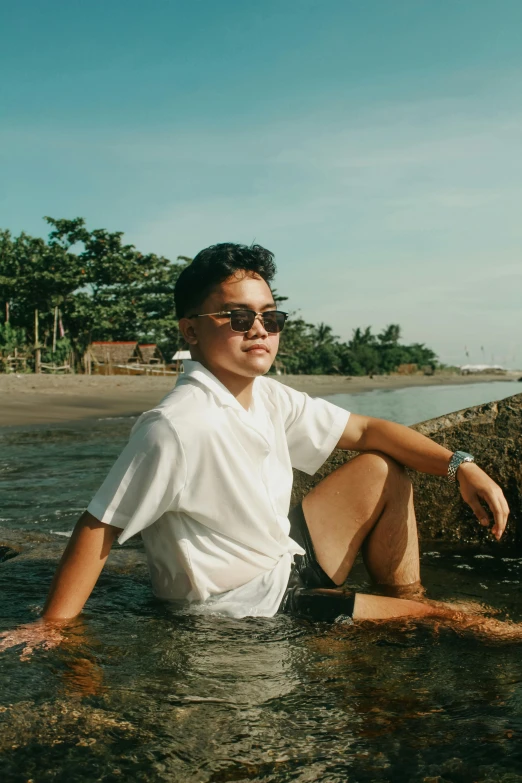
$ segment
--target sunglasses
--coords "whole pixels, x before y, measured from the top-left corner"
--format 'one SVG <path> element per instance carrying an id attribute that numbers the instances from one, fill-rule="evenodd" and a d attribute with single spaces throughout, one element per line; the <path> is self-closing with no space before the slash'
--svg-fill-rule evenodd
<path id="1" fill-rule="evenodd" d="M 236 310 L 221 312 L 201 314 L 196 314 L 186 317 L 191 318 L 196 318 L 208 316 L 213 316 L 230 319 L 230 326 L 233 331 L 243 333 L 251 330 L 258 315 L 261 319 L 265 330 L 269 333 L 280 333 L 283 329 L 289 313 L 276 310 L 256 313 L 255 311 L 248 309 L 236 309 Z"/>

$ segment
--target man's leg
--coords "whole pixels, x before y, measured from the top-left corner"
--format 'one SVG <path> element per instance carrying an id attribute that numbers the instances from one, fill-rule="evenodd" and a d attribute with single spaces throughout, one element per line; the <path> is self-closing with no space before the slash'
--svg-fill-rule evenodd
<path id="1" fill-rule="evenodd" d="M 365 453 L 339 468 L 317 485 L 303 500 L 303 510 L 318 562 L 331 579 L 339 586 L 346 580 L 357 554 L 361 549 L 365 565 L 372 580 L 398 595 L 407 588 L 420 585 L 419 549 L 411 483 L 402 467 L 386 456 L 379 453 Z M 387 597 L 358 594 L 355 602 L 354 619 L 382 619 L 404 616 L 422 616 L 440 614 L 441 610 L 420 602 Z"/>

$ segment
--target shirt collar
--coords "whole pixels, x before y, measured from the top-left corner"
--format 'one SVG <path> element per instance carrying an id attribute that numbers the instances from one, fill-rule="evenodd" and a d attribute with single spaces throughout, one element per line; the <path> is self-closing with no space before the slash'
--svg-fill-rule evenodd
<path id="1" fill-rule="evenodd" d="M 178 383 L 189 383 L 196 381 L 209 389 L 220 402 L 220 403 L 234 408 L 244 413 L 246 412 L 244 408 L 227 388 L 206 368 L 199 362 L 195 360 L 183 360 L 184 373 L 180 377 Z M 257 397 L 258 378 L 255 378 L 253 386 L 253 398 Z"/>

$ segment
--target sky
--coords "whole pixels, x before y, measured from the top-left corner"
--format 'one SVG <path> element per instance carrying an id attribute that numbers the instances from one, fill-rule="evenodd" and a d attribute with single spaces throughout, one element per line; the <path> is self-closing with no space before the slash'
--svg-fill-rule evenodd
<path id="1" fill-rule="evenodd" d="M 191 256 L 209 244 L 225 241 L 262 244 L 276 254 L 278 292 L 289 297 L 285 307 L 313 323 L 326 322 L 344 340 L 358 327 L 401 324 L 405 342 L 426 342 L 445 363 L 488 362 L 522 369 L 522 3 L 518 0 L 175 0 L 94 0 L 0 1 L 0 227 L 46 237 L 45 215 L 60 218 L 84 217 L 89 228 L 119 230 L 143 252 Z"/>

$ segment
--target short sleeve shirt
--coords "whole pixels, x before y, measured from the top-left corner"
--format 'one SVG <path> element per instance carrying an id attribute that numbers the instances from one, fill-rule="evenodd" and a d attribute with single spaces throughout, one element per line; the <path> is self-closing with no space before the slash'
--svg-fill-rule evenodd
<path id="1" fill-rule="evenodd" d="M 294 467 L 313 475 L 336 447 L 348 420 L 349 412 L 329 402 L 292 389 L 266 376 L 255 378 L 252 405 L 247 412 L 222 383 L 199 362 L 189 360 L 175 387 L 155 408 L 143 414 L 132 429 L 131 438 L 87 509 L 100 521 L 122 528 L 119 543 L 140 532 L 145 546 L 153 590 L 158 598 L 188 602 L 194 611 L 214 611 L 236 617 L 249 615 L 270 616 L 276 613 L 287 585 L 293 556 L 304 552 L 289 536 L 290 524 L 288 519 Z"/>

